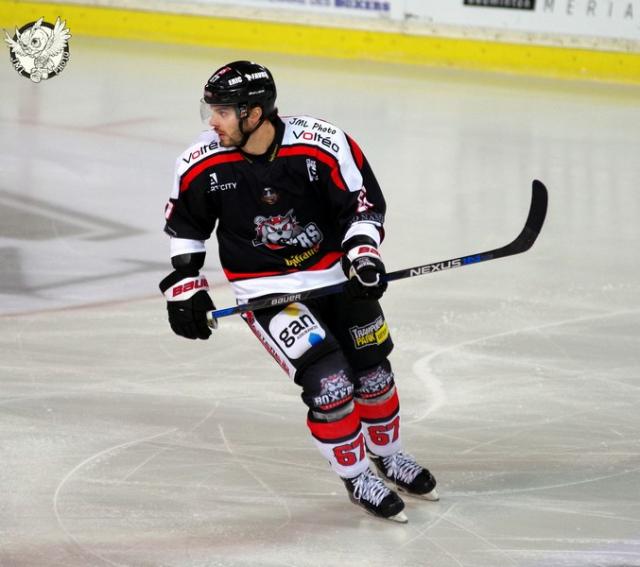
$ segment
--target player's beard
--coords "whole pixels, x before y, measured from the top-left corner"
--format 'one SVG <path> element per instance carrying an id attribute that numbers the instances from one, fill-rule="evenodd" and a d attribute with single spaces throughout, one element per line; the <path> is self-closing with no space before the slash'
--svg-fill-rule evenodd
<path id="1" fill-rule="evenodd" d="M 226 130 L 224 131 L 216 131 L 219 137 L 221 147 L 232 147 L 237 146 L 242 143 L 243 136 L 239 128 L 236 126 L 235 130 L 230 132 Z"/>

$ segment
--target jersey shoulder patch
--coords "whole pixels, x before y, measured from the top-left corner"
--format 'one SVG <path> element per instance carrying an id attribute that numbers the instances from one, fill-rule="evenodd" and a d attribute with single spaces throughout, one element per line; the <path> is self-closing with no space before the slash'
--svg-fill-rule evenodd
<path id="1" fill-rule="evenodd" d="M 176 164 L 176 173 L 174 187 L 172 193 L 172 198 L 178 198 L 178 195 L 191 187 L 193 182 L 208 175 L 211 180 L 212 186 L 218 187 L 217 175 L 213 170 L 216 166 L 226 163 L 241 161 L 244 159 L 241 152 L 234 146 L 227 148 L 220 145 L 218 135 L 211 131 L 202 136 L 179 157 Z"/>
<path id="2" fill-rule="evenodd" d="M 177 170 L 178 176 L 204 159 L 222 151 L 228 151 L 220 146 L 217 134 L 213 131 L 206 131 L 201 134 L 197 140 L 178 157 L 177 162 Z"/>
<path id="3" fill-rule="evenodd" d="M 337 127 L 323 120 L 308 116 L 286 116 L 281 118 L 285 124 L 285 131 L 283 139 L 283 146 L 295 145 L 300 144 L 314 146 L 332 154 L 337 157 L 341 153 L 347 149 L 347 139 L 345 133 Z"/>

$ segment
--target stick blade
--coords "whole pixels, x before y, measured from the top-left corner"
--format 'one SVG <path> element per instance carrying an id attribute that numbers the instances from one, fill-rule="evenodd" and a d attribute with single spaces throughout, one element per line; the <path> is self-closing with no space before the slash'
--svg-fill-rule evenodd
<path id="1" fill-rule="evenodd" d="M 548 204 L 548 191 L 544 184 L 539 180 L 535 179 L 532 183 L 532 194 L 530 208 L 526 222 L 521 232 L 514 241 L 499 251 L 496 257 L 504 256 L 521 253 L 530 249 L 536 240 L 543 226 L 546 216 Z"/>
<path id="2" fill-rule="evenodd" d="M 544 223 L 546 216 L 548 204 L 548 192 L 546 186 L 539 180 L 535 179 L 532 183 L 532 200 L 528 218 L 527 219 L 525 226 L 537 235 L 540 231 Z"/>

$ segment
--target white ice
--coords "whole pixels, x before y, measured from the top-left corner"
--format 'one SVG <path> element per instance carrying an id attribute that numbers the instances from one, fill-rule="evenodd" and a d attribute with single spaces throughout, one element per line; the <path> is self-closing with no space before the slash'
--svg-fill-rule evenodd
<path id="1" fill-rule="evenodd" d="M 640 194 L 640 92 L 637 88 L 359 63 L 325 61 L 253 53 L 73 38 L 69 65 L 60 76 L 36 85 L 16 74 L 7 61 L 0 68 L 3 95 L 0 110 L 0 563 L 1 567 L 313 566 L 317 565 L 467 567 L 640 567 Z M 225 61 L 249 57 L 269 65 L 277 78 L 282 114 L 308 113 L 335 122 L 359 141 L 388 196 L 387 238 L 381 250 L 389 270 L 486 250 L 509 242 L 522 227 L 529 203 L 531 179 L 541 178 L 550 190 L 549 216 L 536 245 L 523 255 L 393 283 L 382 301 L 397 345 L 392 358 L 400 393 L 405 447 L 439 478 L 440 503 L 407 500 L 408 525 L 384 523 L 354 507 L 310 440 L 298 390 L 270 359 L 238 317 L 224 319 L 210 342 L 191 343 L 170 333 L 157 283 L 170 268 L 162 215 L 177 155 L 199 133 L 198 98 L 207 76 Z M 208 265 L 218 307 L 233 304 L 211 244 Z"/>

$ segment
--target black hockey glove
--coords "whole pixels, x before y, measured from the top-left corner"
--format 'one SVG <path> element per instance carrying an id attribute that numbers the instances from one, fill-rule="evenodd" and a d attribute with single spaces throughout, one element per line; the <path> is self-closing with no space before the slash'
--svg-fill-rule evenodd
<path id="1" fill-rule="evenodd" d="M 211 332 L 207 318 L 207 312 L 216 309 L 208 293 L 209 288 L 206 278 L 201 275 L 190 275 L 183 272 L 174 271 L 161 281 L 159 286 L 166 298 L 169 322 L 172 329 L 176 334 L 191 339 L 209 339 Z M 215 318 L 212 323 L 214 329 L 217 325 Z"/>
<path id="2" fill-rule="evenodd" d="M 345 293 L 355 299 L 379 299 L 387 288 L 387 284 L 384 280 L 385 268 L 374 240 L 367 236 L 357 235 L 346 241 L 343 245 L 345 253 L 342 259 L 342 268 L 349 280 L 345 287 Z"/>

